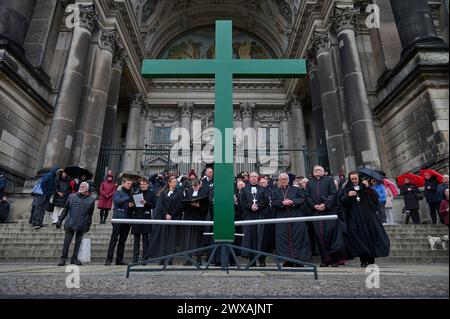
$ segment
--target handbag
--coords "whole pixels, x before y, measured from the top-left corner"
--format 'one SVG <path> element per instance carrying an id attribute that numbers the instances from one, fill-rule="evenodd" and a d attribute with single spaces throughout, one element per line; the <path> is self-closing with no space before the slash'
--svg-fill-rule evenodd
<path id="1" fill-rule="evenodd" d="M 90 262 L 91 260 L 91 239 L 89 238 L 83 238 L 81 243 L 77 259 L 81 262 L 83 263 Z"/>
<path id="2" fill-rule="evenodd" d="M 46 204 L 45 205 L 45 211 L 50 212 L 54 212 L 54 207 L 55 207 L 53 203 L 53 201 L 47 200 Z"/>

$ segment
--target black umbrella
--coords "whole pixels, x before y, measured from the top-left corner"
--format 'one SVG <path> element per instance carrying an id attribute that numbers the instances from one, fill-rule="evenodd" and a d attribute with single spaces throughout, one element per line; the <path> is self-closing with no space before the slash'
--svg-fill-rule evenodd
<path id="1" fill-rule="evenodd" d="M 381 174 L 374 170 L 367 168 L 358 168 L 357 171 L 361 174 L 365 175 L 371 178 L 378 180 L 379 182 L 383 183 L 383 177 Z"/>
<path id="2" fill-rule="evenodd" d="M 127 172 L 122 172 L 120 175 L 121 178 L 127 178 L 133 181 L 134 182 L 138 182 L 141 177 L 137 172 L 125 171 Z"/>
<path id="3" fill-rule="evenodd" d="M 380 174 L 383 178 L 386 178 L 387 174 L 383 171 L 379 170 L 375 170 L 376 172 Z"/>
<path id="4" fill-rule="evenodd" d="M 69 166 L 71 167 L 66 167 L 64 170 L 69 177 L 74 178 L 81 178 L 82 175 L 86 175 L 86 180 L 91 180 L 93 176 L 94 175 L 87 170 L 87 169 L 77 166 Z"/>

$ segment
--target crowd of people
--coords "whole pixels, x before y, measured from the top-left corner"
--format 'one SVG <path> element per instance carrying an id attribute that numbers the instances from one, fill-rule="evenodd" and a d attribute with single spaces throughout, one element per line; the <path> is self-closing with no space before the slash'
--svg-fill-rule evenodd
<path id="1" fill-rule="evenodd" d="M 338 181 L 328 175 L 323 167 L 316 165 L 311 176 L 306 177 L 283 173 L 277 176 L 261 175 L 255 172 L 242 172 L 235 177 L 234 214 L 235 220 L 243 220 L 311 216 L 338 215 L 338 220 L 257 225 L 237 227 L 235 232 L 245 234 L 235 239 L 235 245 L 304 261 L 310 261 L 314 255 L 320 257 L 322 267 L 343 265 L 349 260 L 359 256 L 362 268 L 375 262 L 375 258 L 389 256 L 390 242 L 383 225 L 393 223 L 392 209 L 394 195 L 392 189 L 379 180 L 355 171 L 346 176 L 340 175 Z M 120 177 L 120 185 L 110 170 L 97 190 L 99 197 L 97 207 L 100 212 L 100 224 L 105 224 L 111 209 L 113 209 L 113 218 L 131 219 L 200 220 L 214 220 L 214 172 L 212 168 L 206 168 L 199 179 L 193 169 L 186 175 L 166 172 L 148 177 Z M 70 263 L 81 264 L 77 257 L 83 234 L 90 230 L 94 210 L 93 183 L 84 176 L 74 180 L 68 177 L 64 170 L 56 168 L 40 179 L 33 191 L 34 199 L 30 222 L 36 230 L 43 226 L 42 222 L 45 210 L 52 211 L 52 221 L 59 229 L 65 219 L 65 236 L 63 250 L 59 265 L 65 265 L 70 243 L 75 235 L 75 246 Z M 204 236 L 204 232 L 213 230 L 202 226 L 180 226 L 114 223 L 104 265 L 111 265 L 116 251 L 115 265 L 126 265 L 124 258 L 125 244 L 130 232 L 134 237 L 133 262 L 203 247 L 212 244 L 212 237 Z M 399 191 L 404 195 L 406 222 L 420 223 L 419 202 L 424 195 L 429 205 L 431 220 L 436 224 L 438 215 L 442 223 L 448 225 L 448 176 L 444 175 L 440 184 L 433 175 L 425 175 L 424 191 L 420 190 L 412 181 L 405 179 Z M 241 256 L 253 259 L 254 254 L 243 252 Z M 259 257 L 260 267 L 265 267 L 265 257 Z M 197 263 L 201 264 L 203 255 L 197 253 Z M 292 263 L 286 262 L 283 267 L 295 267 Z M 231 265 L 235 261 L 229 255 Z M 189 265 L 192 261 L 186 260 L 185 265 Z"/>

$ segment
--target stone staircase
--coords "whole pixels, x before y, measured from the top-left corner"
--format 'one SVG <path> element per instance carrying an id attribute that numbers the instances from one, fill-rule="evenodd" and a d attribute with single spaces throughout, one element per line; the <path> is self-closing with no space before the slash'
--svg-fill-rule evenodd
<path id="1" fill-rule="evenodd" d="M 48 226 L 34 231 L 25 219 L 16 223 L 0 224 L 0 263 L 16 263 L 28 262 L 48 264 L 56 264 L 61 253 L 64 235 L 63 229 L 57 230 L 51 223 L 47 212 L 44 222 Z M 377 263 L 409 263 L 413 264 L 448 263 L 448 250 L 431 250 L 427 235 L 438 236 L 448 235 L 448 227 L 441 225 L 413 225 L 401 225 L 385 226 L 391 240 L 391 252 L 389 257 L 377 259 Z M 99 214 L 96 210 L 93 220 L 93 224 L 90 231 L 87 235 L 91 240 L 91 262 L 99 264 L 104 263 L 112 227 L 110 222 L 104 225 L 99 225 Z M 131 261 L 133 237 L 130 233 L 125 250 L 125 261 Z M 73 242 L 68 255 L 70 256 L 73 247 Z"/>

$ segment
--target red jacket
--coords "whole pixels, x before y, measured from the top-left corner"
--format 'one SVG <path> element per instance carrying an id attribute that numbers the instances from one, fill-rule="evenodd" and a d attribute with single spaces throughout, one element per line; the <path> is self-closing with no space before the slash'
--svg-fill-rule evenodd
<path id="1" fill-rule="evenodd" d="M 112 205 L 112 197 L 117 185 L 115 182 L 113 182 L 103 181 L 100 187 L 100 195 L 98 204 L 98 208 L 101 209 L 111 209 Z"/>
<path id="2" fill-rule="evenodd" d="M 441 201 L 439 212 L 444 218 L 444 222 L 447 226 L 449 223 L 449 201 L 445 199 Z"/>

